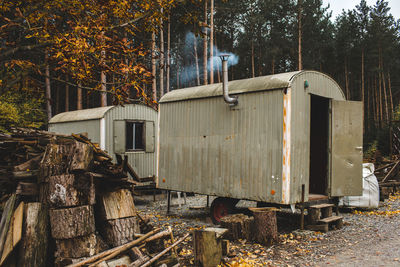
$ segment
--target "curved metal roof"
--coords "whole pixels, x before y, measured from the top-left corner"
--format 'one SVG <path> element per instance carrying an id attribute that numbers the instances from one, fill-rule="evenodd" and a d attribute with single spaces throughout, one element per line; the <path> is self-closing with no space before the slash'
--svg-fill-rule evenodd
<path id="1" fill-rule="evenodd" d="M 276 89 L 287 88 L 289 85 L 293 77 L 302 71 L 297 71 L 295 72 L 291 72 L 259 77 L 254 78 L 230 81 L 228 84 L 229 94 L 237 94 L 249 92 L 269 90 Z M 184 100 L 217 96 L 222 96 L 222 83 L 217 83 L 215 84 L 207 85 L 188 88 L 174 90 L 166 94 L 160 99 L 159 103 L 177 101 Z"/>
<path id="2" fill-rule="evenodd" d="M 67 112 L 60 113 L 56 115 L 50 119 L 49 123 L 53 123 L 68 122 L 75 121 L 92 120 L 99 119 L 103 118 L 108 111 L 113 108 L 115 107 L 113 106 L 108 106 L 106 107 L 101 107 L 89 109 L 78 110 Z"/>

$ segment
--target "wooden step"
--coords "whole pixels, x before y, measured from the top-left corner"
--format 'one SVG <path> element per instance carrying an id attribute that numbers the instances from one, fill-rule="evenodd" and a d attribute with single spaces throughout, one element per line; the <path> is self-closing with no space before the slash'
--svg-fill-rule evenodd
<path id="1" fill-rule="evenodd" d="M 343 217 L 341 216 L 333 216 L 325 218 L 319 220 L 318 222 L 321 223 L 329 223 L 337 221 L 343 219 Z"/>
<path id="2" fill-rule="evenodd" d="M 335 205 L 333 204 L 324 203 L 324 204 L 313 205 L 308 208 L 312 208 L 321 209 L 323 208 L 332 207 Z"/>

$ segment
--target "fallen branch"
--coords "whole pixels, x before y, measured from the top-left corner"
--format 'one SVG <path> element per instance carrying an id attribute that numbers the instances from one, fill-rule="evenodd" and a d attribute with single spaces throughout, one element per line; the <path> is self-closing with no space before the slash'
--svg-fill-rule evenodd
<path id="1" fill-rule="evenodd" d="M 86 265 L 100 259 L 102 259 L 102 260 L 98 262 L 101 262 L 110 258 L 107 258 L 112 255 L 114 257 L 124 251 L 142 242 L 148 238 L 149 237 L 159 232 L 162 229 L 156 229 L 135 240 L 126 244 L 104 251 L 100 253 L 75 264 L 68 265 L 68 267 L 77 267 L 81 266 Z"/>
<path id="2" fill-rule="evenodd" d="M 388 178 L 392 175 L 399 165 L 400 161 L 397 161 L 396 163 L 386 176 L 385 176 L 381 182 L 382 182 L 382 183 L 386 181 L 387 179 Z"/>
<path id="3" fill-rule="evenodd" d="M 174 243 L 169 247 L 164 250 L 148 261 L 144 264 L 143 263 L 142 267 L 145 267 L 149 266 L 156 261 L 165 254 L 172 249 L 185 240 L 190 234 L 191 233 L 187 233 L 186 235 Z"/>

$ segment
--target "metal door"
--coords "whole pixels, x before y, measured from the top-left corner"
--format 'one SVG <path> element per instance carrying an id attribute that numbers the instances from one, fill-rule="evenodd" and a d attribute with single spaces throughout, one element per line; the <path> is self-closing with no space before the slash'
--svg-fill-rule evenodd
<path id="1" fill-rule="evenodd" d="M 362 102 L 350 101 L 338 101 L 332 100 L 332 133 L 331 176 L 331 196 L 358 196 L 362 195 L 362 158 L 363 154 L 362 150 L 363 130 L 363 106 Z"/>

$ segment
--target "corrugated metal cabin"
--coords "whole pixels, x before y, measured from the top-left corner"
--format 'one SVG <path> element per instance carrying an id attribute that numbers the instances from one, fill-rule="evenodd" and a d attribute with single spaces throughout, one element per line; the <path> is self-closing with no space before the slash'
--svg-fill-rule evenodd
<path id="1" fill-rule="evenodd" d="M 140 178 L 146 178 L 155 177 L 156 171 L 156 153 L 155 149 L 156 145 L 155 133 L 157 125 L 158 117 L 157 111 L 147 106 L 136 104 L 130 104 L 123 106 L 111 106 L 65 112 L 55 115 L 49 122 L 49 131 L 63 134 L 82 133 L 86 132 L 89 138 L 94 142 L 99 143 L 100 147 L 108 152 L 115 160 L 115 154 L 127 155 L 129 164 L 133 167 Z"/>
<path id="2" fill-rule="evenodd" d="M 328 198 L 351 195 L 362 195 L 362 154 L 363 108 L 361 102 L 347 101 L 339 85 L 330 77 L 322 73 L 314 71 L 299 71 L 228 82 L 229 94 L 238 97 L 238 104 L 234 106 L 224 103 L 222 83 L 171 91 L 161 98 L 159 110 L 159 133 L 158 187 L 164 189 L 189 192 L 238 199 L 244 199 L 277 204 L 292 204 L 301 202 L 303 184 L 305 188 L 305 201 L 311 201 L 314 196 L 324 196 Z"/>

